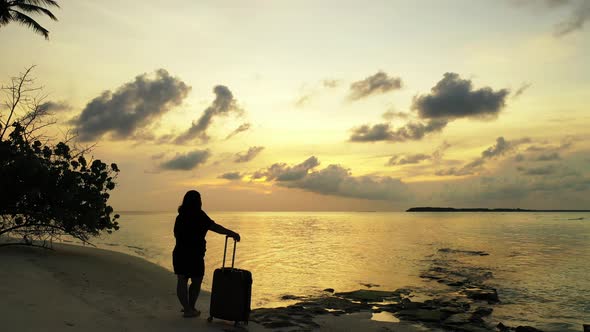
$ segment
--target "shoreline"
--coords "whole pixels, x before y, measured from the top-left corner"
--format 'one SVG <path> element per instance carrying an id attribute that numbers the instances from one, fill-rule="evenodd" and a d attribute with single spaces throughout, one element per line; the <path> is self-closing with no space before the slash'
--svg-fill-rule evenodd
<path id="1" fill-rule="evenodd" d="M 91 332 L 118 331 L 215 331 L 244 331 L 241 327 L 235 328 L 231 322 L 214 319 L 212 323 L 207 322 L 209 308 L 210 292 L 202 289 L 196 307 L 202 311 L 201 318 L 183 319 L 175 292 L 176 276 L 164 268 L 139 257 L 109 250 L 68 244 L 53 244 L 53 250 L 24 246 L 9 246 L 0 248 L 0 259 L 4 266 L 0 273 L 0 295 L 4 299 L 0 303 L 0 310 L 3 314 L 3 327 L 10 331 L 87 331 Z M 371 313 L 355 313 L 354 315 L 338 316 L 328 315 L 318 318 L 316 324 L 323 331 L 350 331 L 352 326 L 355 330 L 374 331 L 393 330 L 403 332 L 425 331 L 424 329 L 406 323 L 384 322 L 371 320 Z M 248 331 L 271 331 L 251 320 L 247 327 Z"/>
<path id="2" fill-rule="evenodd" d="M 285 295 L 280 299 L 287 302 L 282 307 L 266 308 L 253 308 L 248 326 L 234 327 L 233 322 L 215 319 L 208 324 L 210 292 L 202 288 L 197 304 L 201 318 L 183 319 L 175 292 L 176 278 L 172 272 L 141 257 L 115 251 L 71 244 L 53 244 L 53 249 L 24 246 L 0 247 L 0 260 L 4 263 L 0 274 L 0 312 L 4 312 L 3 327 L 11 331 L 88 331 L 92 332 L 115 331 L 214 331 L 390 331 L 407 332 L 430 331 L 464 331 L 473 332 L 496 331 L 542 331 L 529 326 L 508 327 L 493 317 L 494 305 L 500 301 L 496 289 L 489 286 L 487 280 L 494 277 L 487 269 L 458 263 L 459 256 L 488 256 L 486 252 L 441 248 L 431 260 L 431 264 L 419 277 L 450 287 L 451 291 L 440 292 L 422 289 L 403 288 L 392 291 L 362 289 L 344 292 L 327 289 L 320 295 Z"/>

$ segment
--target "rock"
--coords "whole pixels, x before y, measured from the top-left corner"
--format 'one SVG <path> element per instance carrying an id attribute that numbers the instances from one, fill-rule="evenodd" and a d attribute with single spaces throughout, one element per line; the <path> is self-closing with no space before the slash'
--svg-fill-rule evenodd
<path id="1" fill-rule="evenodd" d="M 399 301 L 401 298 L 401 293 L 396 291 L 391 292 L 391 291 L 365 290 L 357 290 L 355 291 L 349 292 L 335 293 L 336 296 L 342 297 L 349 300 L 363 302 L 382 302 L 386 300 L 390 300 Z"/>
<path id="2" fill-rule="evenodd" d="M 459 307 L 452 307 L 447 306 L 443 307 L 439 307 L 441 311 L 446 312 L 452 315 L 462 313 L 466 312 L 465 311 L 463 308 Z"/>
<path id="3" fill-rule="evenodd" d="M 299 296 L 288 294 L 281 296 L 281 300 L 299 300 L 304 298 Z"/>
<path id="4" fill-rule="evenodd" d="M 493 309 L 489 307 L 480 307 L 476 309 L 473 314 L 478 316 L 481 317 L 489 316 L 493 311 Z"/>
<path id="5" fill-rule="evenodd" d="M 359 284 L 368 288 L 376 287 L 380 287 L 381 286 L 377 284 L 367 283 L 361 283 Z"/>
<path id="6" fill-rule="evenodd" d="M 311 298 L 297 304 L 308 308 L 305 310 L 314 310 L 314 313 L 327 313 L 326 309 L 337 310 L 348 312 L 358 312 L 364 310 L 370 310 L 371 306 L 365 303 L 356 303 L 349 300 L 349 299 L 332 296 L 325 297 L 321 297 L 312 299 Z"/>
<path id="7" fill-rule="evenodd" d="M 496 290 L 492 288 L 479 288 L 473 287 L 475 288 L 467 288 L 462 291 L 466 296 L 472 299 L 477 300 L 487 301 L 489 303 L 495 303 L 500 302 L 498 295 Z"/>
<path id="8" fill-rule="evenodd" d="M 400 288 L 395 290 L 395 293 L 398 293 L 400 295 L 410 295 L 412 292 L 412 290 L 408 288 Z"/>
<path id="9" fill-rule="evenodd" d="M 473 325 L 467 324 L 469 325 L 455 326 L 450 326 L 452 327 L 452 331 L 465 332 L 488 332 L 493 331 L 489 328 L 483 327 L 481 326 Z"/>
<path id="10" fill-rule="evenodd" d="M 310 319 L 302 318 L 295 318 L 294 320 L 301 325 L 307 326 L 315 328 L 319 328 L 321 326 Z"/>
<path id="11" fill-rule="evenodd" d="M 305 309 L 302 305 L 294 304 L 295 305 L 291 305 L 286 308 L 287 309 L 292 312 L 300 312 L 305 311 Z"/>
<path id="12" fill-rule="evenodd" d="M 426 279 L 439 280 L 443 279 L 445 276 L 440 274 L 432 273 L 424 273 L 420 275 L 420 278 Z"/>
<path id="13" fill-rule="evenodd" d="M 327 288 L 323 290 L 324 292 L 333 293 L 336 291 L 332 288 Z"/>
<path id="14" fill-rule="evenodd" d="M 314 315 L 321 315 L 330 313 L 330 312 L 324 309 L 319 307 L 314 307 L 316 308 L 312 308 L 308 309 L 309 312 Z"/>
<path id="15" fill-rule="evenodd" d="M 489 255 L 489 254 L 483 251 L 476 251 L 464 250 L 460 250 L 448 248 L 442 248 L 438 250 L 439 252 L 448 253 L 464 254 L 469 255 L 481 256 L 485 256 Z"/>
<path id="16" fill-rule="evenodd" d="M 409 299 L 405 298 L 400 302 L 402 308 L 405 309 L 413 310 L 421 308 L 428 307 L 428 306 L 421 302 L 413 302 Z"/>
<path id="17" fill-rule="evenodd" d="M 542 331 L 533 327 L 527 326 L 518 326 L 517 328 L 516 326 L 515 332 L 542 332 Z"/>
<path id="18" fill-rule="evenodd" d="M 501 322 L 496 326 L 498 330 L 502 332 L 506 332 L 510 331 L 510 328 L 502 323 Z"/>
<path id="19" fill-rule="evenodd" d="M 590 332 L 590 324 L 583 324 L 583 331 L 586 332 Z"/>
<path id="20" fill-rule="evenodd" d="M 446 324 L 457 325 L 469 324 L 471 321 L 472 314 L 468 313 L 461 313 L 457 314 L 454 314 L 446 319 L 444 322 Z"/>
<path id="21" fill-rule="evenodd" d="M 385 311 L 385 312 L 394 313 L 404 309 L 402 307 L 400 304 L 389 304 L 385 305 L 379 305 L 372 308 L 372 312 L 375 313 L 379 313 Z"/>
<path id="22" fill-rule="evenodd" d="M 426 322 L 440 322 L 446 319 L 450 314 L 443 312 L 439 310 L 415 309 L 405 309 L 400 311 L 395 314 L 398 318 L 408 320 Z"/>

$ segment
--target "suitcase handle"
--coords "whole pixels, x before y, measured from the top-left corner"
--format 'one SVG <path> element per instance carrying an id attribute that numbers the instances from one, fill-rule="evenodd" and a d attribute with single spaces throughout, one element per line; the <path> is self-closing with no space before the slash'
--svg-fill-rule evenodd
<path id="1" fill-rule="evenodd" d="M 227 235 L 225 239 L 224 254 L 223 259 L 222 268 L 225 268 L 226 254 L 227 250 L 227 246 L 228 238 L 231 236 Z M 233 251 L 231 268 L 233 269 L 234 268 L 234 264 L 237 241 L 234 237 L 234 242 Z"/>

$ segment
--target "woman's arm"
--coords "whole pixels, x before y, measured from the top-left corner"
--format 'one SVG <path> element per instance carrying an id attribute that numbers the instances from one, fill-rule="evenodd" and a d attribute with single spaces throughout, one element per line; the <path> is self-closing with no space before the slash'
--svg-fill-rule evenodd
<path id="1" fill-rule="evenodd" d="M 217 233 L 229 236 L 235 239 L 236 241 L 240 241 L 240 236 L 239 234 L 220 225 L 216 223 L 212 223 L 208 230 L 210 230 Z"/>

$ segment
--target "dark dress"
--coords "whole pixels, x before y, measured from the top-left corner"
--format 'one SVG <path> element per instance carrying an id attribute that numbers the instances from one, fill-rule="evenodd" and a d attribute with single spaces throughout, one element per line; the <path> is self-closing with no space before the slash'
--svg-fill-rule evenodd
<path id="1" fill-rule="evenodd" d="M 175 274 L 193 278 L 202 277 L 204 274 L 204 259 L 206 248 L 206 242 L 205 237 L 210 227 L 214 222 L 204 211 L 200 210 L 195 212 L 181 213 L 177 216 L 174 227 L 174 235 L 176 240 L 176 244 L 173 253 L 173 265 Z"/>

